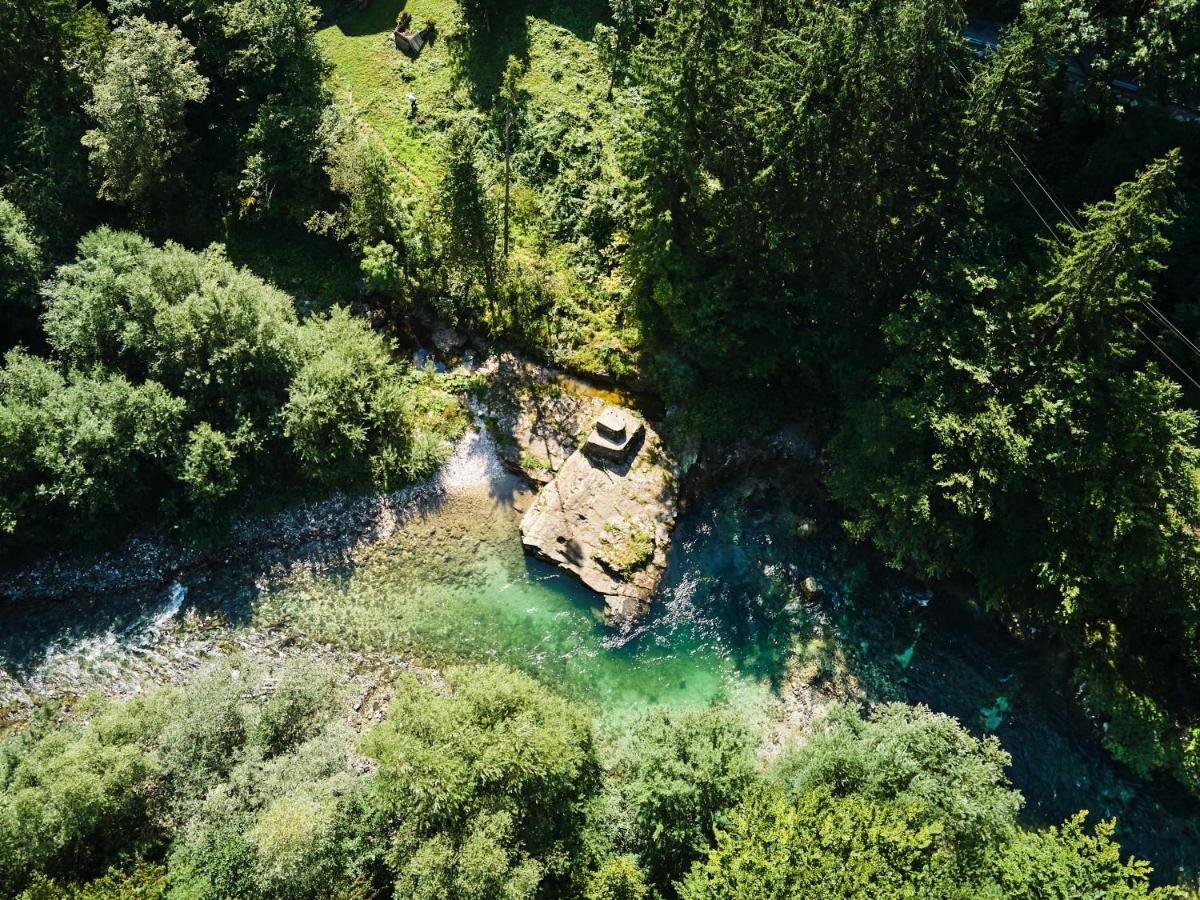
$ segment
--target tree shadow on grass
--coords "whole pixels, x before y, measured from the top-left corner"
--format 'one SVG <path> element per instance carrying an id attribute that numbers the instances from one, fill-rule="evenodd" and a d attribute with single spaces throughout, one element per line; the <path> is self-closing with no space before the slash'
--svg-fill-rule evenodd
<path id="1" fill-rule="evenodd" d="M 501 86 L 504 72 L 511 58 L 528 64 L 531 45 L 530 21 L 538 20 L 563 29 L 580 41 L 590 42 L 597 24 L 610 18 L 608 0 L 524 0 L 512 4 L 507 15 L 492 19 L 490 32 L 481 28 L 463 30 L 453 36 L 452 43 L 460 83 L 467 88 L 474 103 L 484 109 L 489 108 Z"/>
<path id="2" fill-rule="evenodd" d="M 341 16 L 333 23 L 343 35 L 350 37 L 358 37 L 375 34 L 379 35 L 381 40 L 385 39 L 395 25 L 398 17 L 408 4 L 408 0 L 374 0 L 365 9 L 352 11 Z"/>
<path id="3" fill-rule="evenodd" d="M 528 63 L 531 45 L 530 20 L 536 19 L 563 28 L 579 40 L 590 41 L 596 24 L 608 18 L 609 8 L 606 0 L 518 0 L 503 15 L 493 14 L 489 29 L 479 22 L 474 28 L 468 24 L 437 21 L 440 37 L 446 39 L 455 66 L 458 85 L 465 88 L 474 104 L 486 110 L 501 87 L 504 72 L 512 58 Z M 384 42 L 402 11 L 413 13 L 413 28 L 423 28 L 427 14 L 421 3 L 407 0 L 375 0 L 366 9 L 349 12 L 336 20 L 335 25 L 346 37 L 378 36 Z"/>
<path id="4" fill-rule="evenodd" d="M 513 12 L 492 22 L 490 32 L 479 25 L 475 28 L 467 27 L 450 35 L 446 40 L 454 66 L 456 85 L 466 90 L 473 104 L 483 109 L 489 108 L 501 87 L 504 73 L 511 60 L 515 59 L 524 64 L 528 64 L 531 39 L 527 21 L 520 4 L 514 7 Z"/>

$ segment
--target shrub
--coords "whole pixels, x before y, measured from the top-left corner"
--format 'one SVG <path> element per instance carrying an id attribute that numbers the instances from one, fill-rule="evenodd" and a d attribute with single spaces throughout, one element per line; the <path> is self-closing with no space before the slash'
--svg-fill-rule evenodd
<path id="1" fill-rule="evenodd" d="M 752 736 L 742 719 L 724 706 L 698 711 L 674 712 L 662 708 L 649 713 L 636 723 L 627 742 L 620 748 L 611 769 L 613 773 L 611 807 L 617 811 L 615 842 L 620 849 L 635 853 L 654 885 L 665 886 L 683 874 L 710 842 L 726 811 L 736 803 L 755 776 Z"/>

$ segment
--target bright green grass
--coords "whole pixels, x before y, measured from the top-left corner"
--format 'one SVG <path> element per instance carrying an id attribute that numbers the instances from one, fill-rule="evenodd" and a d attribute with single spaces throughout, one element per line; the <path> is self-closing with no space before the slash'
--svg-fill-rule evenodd
<path id="1" fill-rule="evenodd" d="M 465 109 L 488 111 L 511 59 L 517 59 L 527 67 L 521 83 L 528 95 L 528 115 L 533 122 L 560 109 L 569 111 L 603 139 L 613 133 L 614 104 L 608 101 L 609 74 L 600 63 L 593 40 L 596 25 L 608 16 L 607 0 L 530 0 L 512 5 L 519 11 L 493 21 L 493 31 L 467 42 L 456 0 L 375 0 L 367 9 L 346 14 L 318 33 L 334 68 L 332 82 L 338 101 L 378 137 L 394 159 L 403 189 L 418 205 L 430 197 L 442 174 L 444 141 L 452 120 Z M 617 319 L 623 287 L 618 274 L 581 270 L 575 248 L 550 235 L 536 192 L 517 182 L 513 189 L 511 265 L 552 286 L 555 324 L 535 323 L 534 333 L 552 332 L 555 336 L 527 349 L 579 373 L 622 377 L 636 371 L 637 329 Z M 431 20 L 437 23 L 438 37 L 414 59 L 396 50 L 388 38 L 400 12 L 411 12 L 415 30 Z M 419 114 L 412 119 L 406 95 L 411 91 L 418 99 Z"/>
<path id="2" fill-rule="evenodd" d="M 488 108 L 510 58 L 522 59 L 529 67 L 523 82 L 535 109 L 565 108 L 587 118 L 607 117 L 607 78 L 591 41 L 595 26 L 608 11 L 604 0 L 534 0 L 524 5 L 524 10 L 494 23 L 492 34 L 482 36 L 460 54 L 452 48 L 463 31 L 456 0 L 376 0 L 367 9 L 346 14 L 318 35 L 334 66 L 333 80 L 338 99 L 356 113 L 383 141 L 415 189 L 430 188 L 440 176 L 442 146 L 448 117 L 470 105 Z M 416 29 L 432 18 L 438 25 L 438 36 L 415 60 L 397 51 L 388 38 L 399 13 L 410 11 Z M 406 96 L 410 91 L 418 97 L 419 116 L 410 119 Z"/>

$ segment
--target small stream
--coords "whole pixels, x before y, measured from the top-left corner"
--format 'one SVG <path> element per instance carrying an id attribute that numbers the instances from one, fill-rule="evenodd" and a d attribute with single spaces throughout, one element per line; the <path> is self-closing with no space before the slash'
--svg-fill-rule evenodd
<path id="1" fill-rule="evenodd" d="M 1083 807 L 1097 816 L 1118 816 L 1123 847 L 1153 861 L 1160 877 L 1194 878 L 1200 869 L 1200 806 L 1175 789 L 1138 780 L 1104 753 L 1061 689 L 1068 682 L 1043 653 L 1014 641 L 987 620 L 897 574 L 845 539 L 836 515 L 803 470 L 744 471 L 682 513 L 668 571 L 652 615 L 633 633 L 618 636 L 603 625 L 601 603 L 573 579 L 522 553 L 516 526 L 532 496 L 524 483 L 501 466 L 483 430 L 467 435 L 442 473 L 428 483 L 387 497 L 340 498 L 254 522 L 219 552 L 174 568 L 156 564 L 141 585 L 124 587 L 107 576 L 51 600 L 0 601 L 0 709 L 14 715 L 38 697 L 76 694 L 93 687 L 116 696 L 183 675 L 221 653 L 262 643 L 328 645 L 345 652 L 387 654 L 433 668 L 465 661 L 498 661 L 531 673 L 611 719 L 657 704 L 688 706 L 728 700 L 775 735 L 802 732 L 805 716 L 834 699 L 906 700 L 953 714 L 975 733 L 995 733 L 1013 758 L 1011 778 L 1024 795 L 1030 821 L 1055 822 Z M 10 575 L 5 586 L 54 582 Z"/>

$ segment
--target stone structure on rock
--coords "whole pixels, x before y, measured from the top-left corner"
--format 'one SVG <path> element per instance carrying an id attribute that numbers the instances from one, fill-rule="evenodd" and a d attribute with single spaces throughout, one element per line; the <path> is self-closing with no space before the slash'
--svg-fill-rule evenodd
<path id="1" fill-rule="evenodd" d="M 585 445 L 585 452 L 594 457 L 606 458 L 618 462 L 622 461 L 641 438 L 644 432 L 644 424 L 637 417 L 618 407 L 608 406 L 600 416 Z"/>
<path id="2" fill-rule="evenodd" d="M 505 466 L 537 485 L 547 484 L 571 455 L 584 443 L 593 424 L 605 407 L 605 401 L 582 386 L 560 383 L 553 372 L 510 355 L 491 358 L 483 370 L 495 378 L 495 387 L 487 401 L 499 454 Z"/>
<path id="3" fill-rule="evenodd" d="M 585 443 L 567 458 L 524 515 L 521 525 L 522 542 L 526 550 L 576 575 L 585 585 L 604 596 L 609 623 L 625 626 L 643 614 L 665 570 L 669 545 L 677 514 L 675 465 L 665 452 L 659 435 L 632 411 L 611 404 L 601 411 Z"/>

